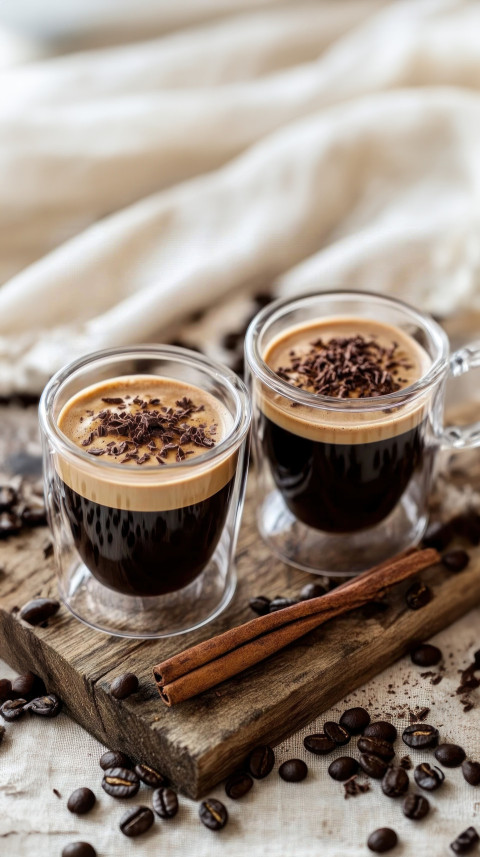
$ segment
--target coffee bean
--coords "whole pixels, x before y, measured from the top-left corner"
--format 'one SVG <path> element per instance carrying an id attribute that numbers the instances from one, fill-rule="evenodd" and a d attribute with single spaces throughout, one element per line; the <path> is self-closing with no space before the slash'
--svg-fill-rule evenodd
<path id="1" fill-rule="evenodd" d="M 423 667 L 433 666 L 439 663 L 442 659 L 442 652 L 435 646 L 428 644 L 422 644 L 415 648 L 411 653 L 411 659 L 414 664 Z"/>
<path id="2" fill-rule="evenodd" d="M 373 738 L 362 736 L 358 739 L 357 745 L 360 752 L 370 755 L 375 755 L 389 762 L 395 755 L 395 751 L 391 743 L 378 738 Z"/>
<path id="3" fill-rule="evenodd" d="M 424 546 L 437 549 L 437 550 L 441 551 L 446 548 L 449 543 L 453 538 L 454 534 L 451 522 L 442 523 L 434 522 L 428 526 L 422 541 Z"/>
<path id="4" fill-rule="evenodd" d="M 378 722 L 370 723 L 363 732 L 364 737 L 379 739 L 391 743 L 395 741 L 397 737 L 397 730 L 394 725 L 386 721 L 376 721 Z"/>
<path id="5" fill-rule="evenodd" d="M 162 774 L 146 764 L 137 764 L 134 768 L 135 773 L 144 784 L 153 788 L 158 788 L 166 785 L 167 781 L 163 774 Z"/>
<path id="6" fill-rule="evenodd" d="M 349 743 L 351 739 L 351 735 L 346 729 L 335 722 L 331 721 L 327 721 L 324 725 L 324 732 L 326 736 L 338 746 L 343 746 Z"/>
<path id="7" fill-rule="evenodd" d="M 138 792 L 140 784 L 139 778 L 134 771 L 124 768 L 112 768 L 105 771 L 102 783 L 102 787 L 106 793 L 113 797 L 120 798 L 127 798 L 132 797 Z"/>
<path id="8" fill-rule="evenodd" d="M 301 590 L 300 595 L 301 600 L 309 600 L 313 598 L 321 597 L 327 592 L 326 588 L 322 585 L 318 583 L 309 583 L 304 586 Z"/>
<path id="9" fill-rule="evenodd" d="M 445 776 L 441 770 L 437 767 L 432 767 L 429 763 L 425 762 L 416 767 L 414 771 L 414 777 L 418 786 L 429 791 L 435 791 L 444 783 Z"/>
<path id="10" fill-rule="evenodd" d="M 208 828 L 216 831 L 222 829 L 226 824 L 228 820 L 228 813 L 226 808 L 220 801 L 210 798 L 201 803 L 199 810 L 199 817 L 203 824 Z"/>
<path id="11" fill-rule="evenodd" d="M 346 729 L 351 735 L 359 734 L 370 724 L 370 716 L 364 708 L 360 707 L 354 707 L 344 712 L 340 719 L 340 725 Z"/>
<path id="12" fill-rule="evenodd" d="M 473 658 L 476 670 L 480 670 L 480 649 L 474 653 Z"/>
<path id="13" fill-rule="evenodd" d="M 430 807 L 428 799 L 421 795 L 412 793 L 407 796 L 403 804 L 403 812 L 406 817 L 412 820 L 421 820 L 429 813 Z"/>
<path id="14" fill-rule="evenodd" d="M 27 700 L 21 698 L 19 699 L 5 701 L 0 707 L 0 715 L 8 722 L 12 722 L 18 719 L 24 715 L 27 702 Z"/>
<path id="15" fill-rule="evenodd" d="M 434 753 L 435 757 L 444 767 L 451 768 L 459 767 L 465 759 L 466 757 L 465 751 L 459 745 L 445 743 L 438 746 Z"/>
<path id="16" fill-rule="evenodd" d="M 388 764 L 384 760 L 377 756 L 366 754 L 361 754 L 360 756 L 359 763 L 363 771 L 369 776 L 375 779 L 381 779 L 385 774 L 388 768 Z"/>
<path id="17" fill-rule="evenodd" d="M 480 763 L 473 761 L 464 761 L 462 765 L 462 771 L 464 778 L 466 782 L 473 786 L 480 786 Z"/>
<path id="18" fill-rule="evenodd" d="M 12 685 L 10 679 L 0 679 L 0 702 L 4 702 L 4 701 L 12 698 Z"/>
<path id="19" fill-rule="evenodd" d="M 115 678 L 110 685 L 110 695 L 117 699 L 122 700 L 134 693 L 138 691 L 139 684 L 137 676 L 132 673 L 125 673 Z"/>
<path id="20" fill-rule="evenodd" d="M 308 772 L 308 768 L 305 762 L 299 759 L 291 759 L 284 762 L 279 769 L 279 775 L 284 781 L 291 782 L 299 782 L 305 779 Z"/>
<path id="21" fill-rule="evenodd" d="M 13 487 L 8 485 L 2 485 L 0 488 L 0 512 L 8 511 L 14 506 L 17 501 L 17 494 Z"/>
<path id="22" fill-rule="evenodd" d="M 351 757 L 343 756 L 336 759 L 329 765 L 328 772 L 332 779 L 343 782 L 349 779 L 357 773 L 358 769 L 358 762 Z"/>
<path id="23" fill-rule="evenodd" d="M 19 516 L 12 512 L 2 512 L 0 515 L 0 539 L 5 539 L 13 535 L 16 535 L 20 530 L 22 525 Z"/>
<path id="24" fill-rule="evenodd" d="M 54 599 L 44 598 L 37 598 L 24 605 L 20 611 L 20 618 L 34 626 L 42 624 L 55 615 L 60 607 L 60 603 Z"/>
<path id="25" fill-rule="evenodd" d="M 4 726 L 2 725 L 0 725 L 0 744 L 1 744 L 4 738 L 5 734 L 6 731 Z"/>
<path id="26" fill-rule="evenodd" d="M 93 807 L 96 801 L 95 794 L 88 788 L 82 787 L 75 790 L 70 796 L 67 803 L 67 807 L 70 812 L 79 815 L 88 813 Z"/>
<path id="27" fill-rule="evenodd" d="M 278 596 L 271 600 L 269 607 L 269 614 L 293 605 L 297 603 L 296 600 Z"/>
<path id="28" fill-rule="evenodd" d="M 432 590 L 420 581 L 412 584 L 406 592 L 405 599 L 408 607 L 412 610 L 417 610 L 422 608 L 428 604 L 432 597 Z"/>
<path id="29" fill-rule="evenodd" d="M 154 815 L 151 809 L 145 806 L 137 806 L 126 811 L 121 817 L 119 826 L 121 831 L 125 836 L 134 837 L 141 835 L 150 829 L 154 821 Z"/>
<path id="30" fill-rule="evenodd" d="M 394 798 L 402 795 L 406 793 L 409 787 L 409 779 L 405 770 L 401 767 L 391 767 L 386 772 L 381 782 L 382 790 L 386 796 Z"/>
<path id="31" fill-rule="evenodd" d="M 152 797 L 152 802 L 153 808 L 156 814 L 163 819 L 173 818 L 178 813 L 178 801 L 177 794 L 170 788 L 166 787 L 162 787 L 154 790 Z"/>
<path id="32" fill-rule="evenodd" d="M 336 748 L 337 744 L 324 733 L 315 733 L 305 737 L 303 742 L 305 747 L 308 751 L 317 755 L 326 755 L 332 752 Z"/>
<path id="33" fill-rule="evenodd" d="M 445 553 L 442 557 L 442 564 L 450 571 L 454 573 L 459 573 L 467 567 L 470 559 L 468 554 L 465 550 L 459 549 Z"/>
<path id="34" fill-rule="evenodd" d="M 241 772 L 234 774 L 228 778 L 225 785 L 225 789 L 227 796 L 233 799 L 237 799 L 242 797 L 249 792 L 253 785 L 253 781 L 249 774 Z"/>
<path id="35" fill-rule="evenodd" d="M 62 851 L 62 857 L 97 857 L 97 853 L 93 847 L 93 846 L 88 843 L 81 841 L 71 843 L 64 847 Z"/>
<path id="36" fill-rule="evenodd" d="M 402 739 L 406 745 L 413 749 L 426 749 L 435 748 L 438 744 L 439 733 L 437 729 L 429 724 L 419 723 L 410 726 L 405 729 L 402 735 Z"/>
<path id="37" fill-rule="evenodd" d="M 367 841 L 367 845 L 370 850 L 375 853 L 385 853 L 393 849 L 397 845 L 398 839 L 397 834 L 391 828 L 379 828 L 371 833 Z"/>
<path id="38" fill-rule="evenodd" d="M 101 757 L 99 761 L 100 767 L 104 770 L 111 768 L 131 768 L 132 764 L 129 758 L 124 754 L 118 751 L 106 751 Z"/>
<path id="39" fill-rule="evenodd" d="M 473 827 L 469 827 L 463 832 L 450 844 L 450 848 L 457 854 L 465 854 L 470 852 L 478 843 L 480 838 L 475 828 Z"/>
<path id="40" fill-rule="evenodd" d="M 24 526 L 32 528 L 37 527 L 46 526 L 47 524 L 46 510 L 44 504 L 40 504 L 33 506 L 25 506 L 22 511 L 21 516 L 21 521 Z"/>
<path id="41" fill-rule="evenodd" d="M 62 705 L 61 701 L 55 694 L 51 693 L 31 700 L 26 706 L 26 709 L 31 713 L 41 717 L 52 718 L 56 717 L 60 713 Z"/>
<path id="42" fill-rule="evenodd" d="M 249 772 L 255 779 L 263 779 L 272 771 L 275 761 L 275 757 L 274 752 L 270 746 L 266 745 L 260 745 L 253 749 L 247 759 L 247 764 Z"/>
<path id="43" fill-rule="evenodd" d="M 270 599 L 264 596 L 257 596 L 250 599 L 249 604 L 250 608 L 258 615 L 266 615 L 269 611 L 270 603 Z"/>
<path id="44" fill-rule="evenodd" d="M 42 680 L 37 676 L 30 672 L 15 678 L 12 683 L 12 693 L 15 698 L 25 698 L 27 699 L 45 692 L 45 688 Z"/>
<path id="45" fill-rule="evenodd" d="M 455 533 L 464 538 L 474 546 L 480 545 L 480 515 L 472 509 L 469 509 L 464 512 L 453 519 L 451 523 Z"/>

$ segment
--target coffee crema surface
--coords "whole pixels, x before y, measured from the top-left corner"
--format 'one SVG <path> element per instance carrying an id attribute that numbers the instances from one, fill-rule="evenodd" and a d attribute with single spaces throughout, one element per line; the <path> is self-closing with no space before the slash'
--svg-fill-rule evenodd
<path id="1" fill-rule="evenodd" d="M 89 570 L 102 584 L 121 593 L 139 596 L 157 596 L 186 587 L 203 571 L 213 554 L 221 536 L 234 488 L 237 453 L 230 451 L 202 461 L 202 455 L 216 447 L 230 432 L 233 420 L 226 408 L 210 393 L 176 379 L 136 375 L 112 379 L 82 390 L 65 404 L 58 417 L 58 427 L 83 455 L 67 450 L 57 453 L 55 467 L 62 482 L 61 501 L 78 552 Z"/>
<path id="2" fill-rule="evenodd" d="M 291 512 L 301 521 L 311 527 L 329 532 L 352 532 L 373 526 L 388 516 L 402 497 L 414 472 L 428 464 L 424 459 L 424 437 L 428 404 L 423 396 L 396 405 L 358 411 L 358 400 L 401 392 L 423 376 L 430 366 L 429 355 L 413 338 L 398 328 L 363 318 L 328 318 L 289 328 L 271 342 L 263 355 L 264 361 L 279 377 L 293 388 L 290 396 L 282 395 L 263 385 L 259 392 L 262 449 L 269 463 L 273 478 Z M 318 407 L 295 400 L 295 388 L 319 396 Z M 323 405 L 321 396 L 339 399 L 339 407 Z"/>

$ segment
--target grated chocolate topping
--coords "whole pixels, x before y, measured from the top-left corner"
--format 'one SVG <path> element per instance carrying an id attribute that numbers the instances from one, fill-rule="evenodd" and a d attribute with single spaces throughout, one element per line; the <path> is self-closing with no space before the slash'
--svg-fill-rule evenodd
<path id="1" fill-rule="evenodd" d="M 399 346 L 395 341 L 388 347 L 381 346 L 375 339 L 367 339 L 361 334 L 347 337 L 335 337 L 325 340 L 320 338 L 312 342 L 307 353 L 301 355 L 293 349 L 289 353 L 289 365 L 276 368 L 276 374 L 284 380 L 297 387 L 321 395 L 342 398 L 361 398 L 385 395 L 399 390 L 408 380 L 402 376 L 402 371 L 413 368 L 406 357 L 399 355 Z"/>

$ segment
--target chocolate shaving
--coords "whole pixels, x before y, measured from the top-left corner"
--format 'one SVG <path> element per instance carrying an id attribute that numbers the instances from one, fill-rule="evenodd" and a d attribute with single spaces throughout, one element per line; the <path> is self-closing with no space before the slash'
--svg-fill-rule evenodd
<path id="1" fill-rule="evenodd" d="M 122 405 L 125 403 L 124 402 L 123 398 L 119 397 L 104 397 L 100 400 L 106 403 L 107 404 L 118 405 Z"/>

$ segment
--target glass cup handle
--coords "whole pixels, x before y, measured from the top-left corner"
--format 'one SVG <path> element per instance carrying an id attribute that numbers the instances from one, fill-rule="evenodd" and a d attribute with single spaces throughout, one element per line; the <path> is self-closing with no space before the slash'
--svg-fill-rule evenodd
<path id="1" fill-rule="evenodd" d="M 454 426 L 449 426 L 445 427 L 442 439 L 444 447 L 451 447 L 457 449 L 465 449 L 480 446 L 480 421 L 464 427 Z M 451 356 L 450 363 L 450 373 L 451 377 L 458 377 L 476 368 L 480 368 L 480 340 L 468 345 L 457 351 Z"/>

